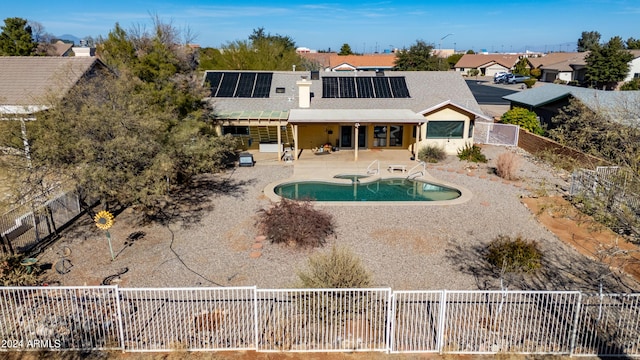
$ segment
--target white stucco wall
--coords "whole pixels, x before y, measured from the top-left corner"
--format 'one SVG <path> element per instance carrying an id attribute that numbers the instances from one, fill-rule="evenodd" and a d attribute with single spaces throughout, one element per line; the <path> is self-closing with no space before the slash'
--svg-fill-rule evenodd
<path id="1" fill-rule="evenodd" d="M 572 75 L 574 74 L 571 72 L 559 72 L 557 78 L 564 81 L 569 82 L 573 80 Z"/>
<path id="2" fill-rule="evenodd" d="M 510 69 L 503 66 L 499 64 L 494 64 L 485 68 L 485 76 L 494 76 L 496 73 L 501 72 L 510 72 Z"/>
<path id="3" fill-rule="evenodd" d="M 436 145 L 444 149 L 447 154 L 452 155 L 457 154 L 458 150 L 464 147 L 466 143 L 473 144 L 473 137 L 469 138 L 469 127 L 472 120 L 466 115 L 450 108 L 444 108 L 441 110 L 425 116 L 427 122 L 421 128 L 421 140 L 418 147 L 430 145 Z M 431 139 L 427 138 L 427 123 L 434 121 L 464 121 L 463 138 L 461 139 Z"/>
<path id="4" fill-rule="evenodd" d="M 628 74 L 624 81 L 625 82 L 631 81 L 634 77 L 634 74 L 639 73 L 640 73 L 640 58 L 635 58 L 628 64 L 630 65 Z"/>

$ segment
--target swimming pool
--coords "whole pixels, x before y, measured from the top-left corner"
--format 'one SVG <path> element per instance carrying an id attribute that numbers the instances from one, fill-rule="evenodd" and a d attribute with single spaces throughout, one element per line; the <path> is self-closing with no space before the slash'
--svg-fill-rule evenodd
<path id="1" fill-rule="evenodd" d="M 274 191 L 277 196 L 295 200 L 310 200 L 332 202 L 382 202 L 386 201 L 401 202 L 441 201 L 457 199 L 462 195 L 461 191 L 453 188 L 420 180 L 401 178 L 384 178 L 365 183 L 354 181 L 350 183 L 337 183 L 322 181 L 297 181 L 285 183 L 275 186 Z"/>

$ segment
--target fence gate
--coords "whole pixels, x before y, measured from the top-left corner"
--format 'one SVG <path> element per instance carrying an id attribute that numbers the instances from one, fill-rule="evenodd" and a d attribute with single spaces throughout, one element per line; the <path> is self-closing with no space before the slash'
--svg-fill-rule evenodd
<path id="1" fill-rule="evenodd" d="M 513 146 L 518 146 L 519 129 L 519 125 L 492 123 L 494 122 L 488 122 L 476 121 L 474 127 L 474 142 L 482 144 Z"/>

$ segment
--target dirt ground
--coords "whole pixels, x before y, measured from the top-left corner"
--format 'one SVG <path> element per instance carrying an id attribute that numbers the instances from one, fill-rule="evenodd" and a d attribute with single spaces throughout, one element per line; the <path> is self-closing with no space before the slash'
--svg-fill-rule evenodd
<path id="1" fill-rule="evenodd" d="M 590 217 L 580 212 L 567 201 L 561 197 L 543 197 L 535 198 L 522 198 L 523 204 L 528 207 L 540 222 L 550 231 L 556 235 L 559 239 L 573 247 L 582 254 L 607 265 L 614 271 L 621 271 L 640 281 L 640 251 L 638 246 L 627 241 L 619 235 L 595 221 Z"/>

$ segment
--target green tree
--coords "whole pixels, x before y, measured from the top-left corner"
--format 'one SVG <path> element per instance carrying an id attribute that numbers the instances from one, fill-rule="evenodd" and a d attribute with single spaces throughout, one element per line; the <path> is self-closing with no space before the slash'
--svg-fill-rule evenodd
<path id="1" fill-rule="evenodd" d="M 624 83 L 620 88 L 621 91 L 633 91 L 640 90 L 640 78 L 636 78 Z"/>
<path id="2" fill-rule="evenodd" d="M 612 38 L 604 46 L 595 45 L 585 59 L 587 66 L 585 78 L 591 85 L 597 88 L 614 88 L 617 83 L 625 79 L 629 71 L 629 62 L 633 59 L 633 55 L 625 49 L 624 44 L 621 38 L 616 36 Z"/>
<path id="3" fill-rule="evenodd" d="M 594 31 L 583 31 L 581 38 L 577 42 L 577 52 L 585 52 L 591 50 L 595 46 L 599 45 L 601 36 L 600 32 Z"/>
<path id="4" fill-rule="evenodd" d="M 343 56 L 348 55 L 352 55 L 353 53 L 351 48 L 349 44 L 346 43 L 342 45 L 338 54 L 339 55 Z"/>
<path id="5" fill-rule="evenodd" d="M 289 37 L 278 35 L 265 34 L 263 29 L 261 28 L 254 31 L 248 40 L 241 40 L 230 42 L 218 49 L 206 49 L 200 52 L 200 60 L 199 69 L 204 70 L 291 70 L 294 65 L 299 70 L 304 70 L 306 63 L 295 51 L 295 45 Z"/>
<path id="6" fill-rule="evenodd" d="M 626 48 L 630 50 L 636 50 L 640 49 L 640 39 L 636 39 L 632 37 L 631 37 L 627 39 L 626 44 Z"/>
<path id="7" fill-rule="evenodd" d="M 449 70 L 449 66 L 447 62 L 433 54 L 434 47 L 421 40 L 419 40 L 408 49 L 404 48 L 396 53 L 396 57 L 394 65 L 394 70 L 403 71 L 426 71 Z"/>
<path id="8" fill-rule="evenodd" d="M 54 96 L 47 102 L 49 110 L 33 122 L 30 143 L 33 167 L 37 169 L 51 169 L 73 182 L 92 197 L 101 199 L 105 202 L 124 206 L 137 205 L 154 213 L 167 203 L 170 190 L 187 184 L 195 175 L 221 170 L 234 153 L 235 141 L 231 136 L 217 137 L 212 123 L 211 110 L 203 100 L 207 92 L 201 85 L 198 76 L 189 70 L 189 63 L 181 52 L 182 47 L 172 41 L 165 31 L 173 31 L 160 22 L 154 33 L 132 36 L 118 26 L 102 44 L 108 62 L 117 66 L 117 73 L 109 71 L 88 77 L 71 89 L 63 99 Z M 132 57 L 131 49 L 138 47 Z"/>
<path id="9" fill-rule="evenodd" d="M 536 114 L 529 110 L 522 108 L 516 107 L 503 114 L 500 120 L 502 123 L 518 125 L 524 129 L 539 135 L 541 135 L 545 132 L 541 126 Z"/>
<path id="10" fill-rule="evenodd" d="M 0 34 L 0 55 L 5 56 L 29 56 L 34 55 L 37 45 L 32 36 L 32 30 L 25 19 L 15 17 L 13 18 L 6 18 L 4 21 L 4 26 L 0 27 L 1 31 Z"/>
<path id="11" fill-rule="evenodd" d="M 447 58 L 447 62 L 449 65 L 450 69 L 452 69 L 456 66 L 455 65 L 460 59 L 464 54 L 460 53 L 456 53 L 458 54 L 453 54 L 448 57 Z"/>
<path id="12" fill-rule="evenodd" d="M 467 51 L 466 54 L 475 54 L 475 52 L 471 49 Z"/>
<path id="13" fill-rule="evenodd" d="M 527 57 L 523 57 L 515 64 L 514 69 L 515 73 L 527 76 L 531 75 L 530 74 L 530 66 Z"/>

